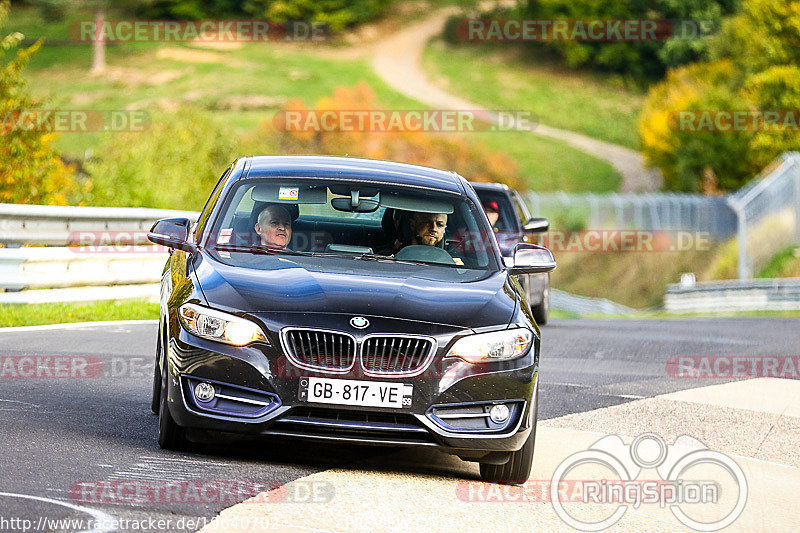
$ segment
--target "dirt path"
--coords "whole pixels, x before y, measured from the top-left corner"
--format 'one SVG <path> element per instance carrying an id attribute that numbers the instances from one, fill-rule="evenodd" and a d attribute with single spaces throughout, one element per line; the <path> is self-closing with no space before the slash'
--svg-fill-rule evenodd
<path id="1" fill-rule="evenodd" d="M 444 9 L 436 12 L 429 17 L 375 43 L 373 49 L 373 67 L 385 82 L 401 93 L 434 108 L 471 110 L 482 109 L 482 107 L 445 91 L 430 81 L 421 66 L 422 53 L 428 40 L 440 32 L 448 16 L 459 11 L 458 9 Z M 661 181 L 660 172 L 644 168 L 642 155 L 634 150 L 572 132 L 538 124 L 534 133 L 543 136 L 559 139 L 580 150 L 611 163 L 622 176 L 621 192 L 644 192 L 657 190 Z"/>

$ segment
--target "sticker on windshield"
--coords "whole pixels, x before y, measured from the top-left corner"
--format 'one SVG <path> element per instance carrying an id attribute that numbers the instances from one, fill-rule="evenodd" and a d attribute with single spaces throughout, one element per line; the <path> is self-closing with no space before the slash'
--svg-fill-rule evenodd
<path id="1" fill-rule="evenodd" d="M 278 198 L 280 200 L 298 200 L 299 196 L 299 191 L 298 187 L 279 187 Z"/>
<path id="2" fill-rule="evenodd" d="M 218 238 L 218 244 L 225 244 L 229 243 L 231 238 L 232 232 L 232 228 L 224 228 L 220 230 Z"/>

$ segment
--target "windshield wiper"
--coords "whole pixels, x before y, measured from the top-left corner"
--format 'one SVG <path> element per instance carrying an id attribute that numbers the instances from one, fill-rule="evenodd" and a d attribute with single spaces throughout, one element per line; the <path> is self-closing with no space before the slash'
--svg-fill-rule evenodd
<path id="1" fill-rule="evenodd" d="M 313 256 L 317 254 L 310 252 L 303 252 L 267 246 L 258 244 L 249 246 L 232 245 L 222 244 L 216 244 L 213 249 L 220 251 L 249 253 L 258 254 L 278 254 L 300 256 Z"/>
<path id="2" fill-rule="evenodd" d="M 353 258 L 369 261 L 382 261 L 399 263 L 413 265 L 426 264 L 422 262 L 398 259 L 393 256 L 389 256 L 371 253 L 366 253 L 364 254 L 357 255 Z"/>

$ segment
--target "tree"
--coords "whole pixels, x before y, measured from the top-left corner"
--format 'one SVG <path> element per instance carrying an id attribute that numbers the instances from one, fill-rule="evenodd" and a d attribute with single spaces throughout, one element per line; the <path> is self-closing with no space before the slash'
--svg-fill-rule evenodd
<path id="1" fill-rule="evenodd" d="M 51 145 L 57 136 L 47 130 L 46 124 L 41 128 L 22 128 L 18 123 L 20 112 L 36 109 L 40 104 L 29 95 L 21 70 L 41 45 L 41 40 L 26 49 L 16 49 L 23 36 L 17 32 L 0 39 L 0 116 L 3 120 L 0 124 L 0 190 L 0 202 L 19 203 L 66 204 L 80 189 L 74 178 L 74 170 L 63 163 Z M 10 4 L 6 1 L 0 1 L 0 28 L 5 22 Z M 7 63 L 5 56 L 10 53 L 14 55 Z"/>
<path id="2" fill-rule="evenodd" d="M 724 21 L 720 32 L 708 42 L 710 62 L 693 64 L 671 70 L 664 81 L 651 87 L 639 122 L 643 153 L 650 162 L 662 170 L 667 188 L 674 190 L 702 190 L 711 172 L 722 189 L 733 189 L 742 185 L 782 152 L 800 149 L 800 127 L 798 113 L 800 106 L 800 23 L 800 0 L 742 0 L 740 13 Z M 725 131 L 688 131 L 676 128 L 670 119 L 677 111 L 737 111 L 753 118 L 743 126 Z"/>

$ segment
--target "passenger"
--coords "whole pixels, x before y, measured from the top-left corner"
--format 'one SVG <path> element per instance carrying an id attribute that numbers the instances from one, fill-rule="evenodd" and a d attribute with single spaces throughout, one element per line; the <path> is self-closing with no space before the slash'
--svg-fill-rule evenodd
<path id="1" fill-rule="evenodd" d="M 489 201 L 484 203 L 483 207 L 491 226 L 495 232 L 499 229 L 496 226 L 500 216 L 498 203 L 495 201 Z"/>
<path id="2" fill-rule="evenodd" d="M 282 249 L 286 249 L 291 239 L 292 233 L 292 226 L 291 215 L 284 207 L 277 205 L 272 205 L 263 209 L 259 214 L 258 221 L 255 225 L 255 231 L 260 237 L 262 245 Z"/>

